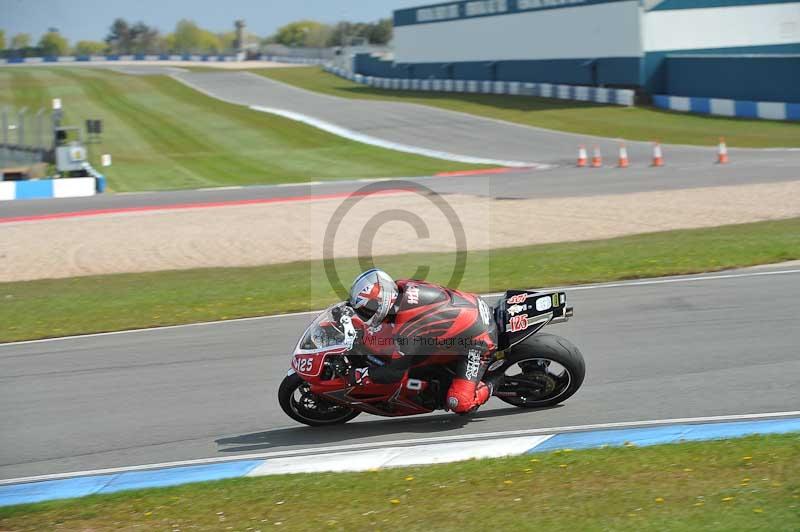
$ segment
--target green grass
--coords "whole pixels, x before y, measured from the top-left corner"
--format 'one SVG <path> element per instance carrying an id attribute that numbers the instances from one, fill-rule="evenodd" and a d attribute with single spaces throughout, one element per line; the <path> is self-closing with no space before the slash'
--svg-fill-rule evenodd
<path id="1" fill-rule="evenodd" d="M 91 159 L 97 165 L 101 153 L 112 153 L 114 165 L 106 171 L 110 188 L 115 191 L 131 191 L 297 182 L 325 179 L 422 175 L 477 167 L 418 156 L 370 146 L 345 139 L 288 119 L 255 111 L 208 97 L 166 76 L 131 76 L 99 68 L 12 68 L 0 70 L 0 104 L 35 110 L 49 108 L 52 97 L 61 97 L 65 112 L 65 124 L 83 127 L 85 118 L 98 118 L 104 121 L 103 144 L 91 145 Z"/>
<path id="2" fill-rule="evenodd" d="M 367 87 L 325 72 L 319 67 L 298 68 L 258 69 L 253 72 L 279 81 L 317 92 L 347 98 L 400 101 L 425 105 L 533 126 L 582 134 L 647 141 L 657 140 L 666 143 L 715 146 L 720 136 L 724 136 L 731 147 L 800 147 L 800 123 L 703 116 L 661 110 L 654 107 L 640 106 L 629 108 L 624 107 L 553 99 L 499 95 L 461 94 L 411 91 L 394 91 Z"/>
<path id="3" fill-rule="evenodd" d="M 796 531 L 800 520 L 800 434 L 786 434 L 716 441 L 664 445 L 640 448 L 628 447 L 538 454 L 518 457 L 352 473 L 305 474 L 229 480 L 26 505 L 0 508 L 0 530 L 269 530 L 499 530 L 596 531 L 605 530 L 656 531 L 737 530 Z"/>
<path id="4" fill-rule="evenodd" d="M 326 280 L 319 261 L 255 267 L 204 269 L 85 277 L 0 284 L 0 342 L 262 315 L 322 308 L 338 298 Z M 477 292 L 497 291 L 514 288 L 561 285 L 699 272 L 800 259 L 800 218 L 786 220 L 636 235 L 607 240 L 552 244 L 474 252 L 469 254 L 461 289 Z M 454 255 L 444 253 L 427 255 L 413 254 L 380 258 L 375 262 L 398 278 L 412 276 L 418 265 L 429 265 L 433 282 L 447 283 L 453 269 Z M 361 268 L 356 259 L 336 261 L 340 276 L 346 285 Z"/>

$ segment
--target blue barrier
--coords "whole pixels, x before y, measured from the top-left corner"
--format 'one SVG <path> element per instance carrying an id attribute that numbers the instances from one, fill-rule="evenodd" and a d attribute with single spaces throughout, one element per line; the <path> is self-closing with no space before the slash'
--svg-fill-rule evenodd
<path id="1" fill-rule="evenodd" d="M 53 180 L 47 179 L 42 180 L 20 181 L 14 182 L 16 189 L 16 195 L 15 199 L 37 199 L 54 197 L 54 193 Z"/>
<path id="2" fill-rule="evenodd" d="M 759 102 L 743 100 L 736 100 L 717 98 L 705 98 L 668 95 L 653 95 L 653 103 L 656 107 L 676 111 L 742 118 L 800 121 L 800 104 L 781 102 Z"/>

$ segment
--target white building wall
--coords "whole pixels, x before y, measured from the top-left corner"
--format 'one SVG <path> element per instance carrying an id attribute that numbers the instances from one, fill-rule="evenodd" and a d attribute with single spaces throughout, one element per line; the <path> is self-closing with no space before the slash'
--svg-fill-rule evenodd
<path id="1" fill-rule="evenodd" d="M 592 57 L 633 57 L 642 55 L 642 43 L 639 0 L 626 1 L 481 17 L 395 27 L 394 34 L 395 62 L 406 63 L 510 60 L 569 59 Z"/>
<path id="2" fill-rule="evenodd" d="M 672 50 L 685 50 L 715 48 L 756 46 L 795 43 L 800 41 L 800 2 L 794 3 L 768 4 L 746 6 L 648 11 L 644 16 L 644 49 L 648 52 Z"/>

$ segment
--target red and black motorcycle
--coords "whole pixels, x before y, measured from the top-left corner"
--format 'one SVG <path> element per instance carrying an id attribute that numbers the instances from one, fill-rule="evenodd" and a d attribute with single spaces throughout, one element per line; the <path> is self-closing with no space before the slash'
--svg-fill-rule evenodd
<path id="1" fill-rule="evenodd" d="M 313 426 L 320 426 L 345 423 L 363 412 L 384 416 L 409 416 L 444 409 L 446 394 L 453 376 L 458 355 L 444 353 L 423 358 L 409 370 L 407 378 L 398 383 L 384 384 L 374 383 L 361 386 L 348 386 L 347 373 L 351 368 L 386 364 L 386 360 L 373 354 L 363 353 L 357 347 L 349 349 L 347 338 L 349 332 L 335 316 L 335 305 L 320 314 L 306 330 L 295 349 L 290 370 L 279 387 L 279 403 L 286 414 L 298 422 Z M 572 308 L 566 306 L 566 294 L 562 292 L 542 292 L 513 290 L 506 293 L 493 310 L 493 316 L 498 328 L 498 348 L 483 378 L 494 382 L 493 395 L 505 402 L 523 408 L 545 407 L 561 403 L 576 392 L 584 380 L 585 364 L 579 349 L 564 338 L 550 334 L 537 334 L 546 324 L 563 322 L 572 316 Z"/>

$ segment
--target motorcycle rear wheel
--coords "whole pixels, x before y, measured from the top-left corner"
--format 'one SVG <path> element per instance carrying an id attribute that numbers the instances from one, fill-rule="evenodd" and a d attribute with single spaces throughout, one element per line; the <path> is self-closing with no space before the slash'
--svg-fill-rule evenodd
<path id="1" fill-rule="evenodd" d="M 577 392 L 585 377 L 585 365 L 583 357 L 577 347 L 567 340 L 557 335 L 542 333 L 533 336 L 510 349 L 506 354 L 505 363 L 492 374 L 502 372 L 504 376 L 495 394 L 500 399 L 507 403 L 523 408 L 539 408 L 551 406 L 561 403 Z"/>
<path id="2" fill-rule="evenodd" d="M 280 406 L 287 415 L 296 421 L 311 426 L 327 426 L 345 423 L 358 416 L 361 412 L 340 404 L 328 401 L 310 392 L 308 383 L 302 379 L 295 373 L 284 378 L 279 388 L 278 397 Z"/>

